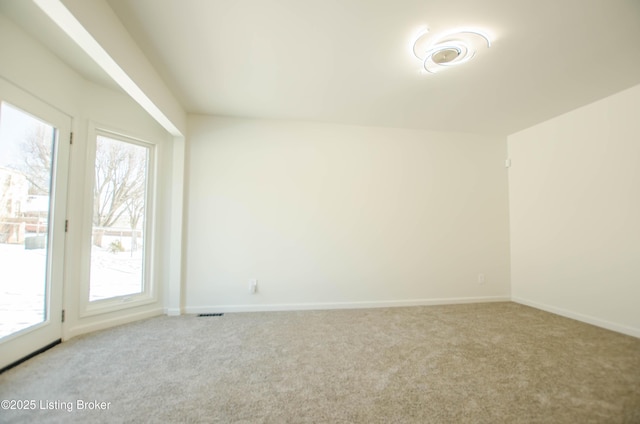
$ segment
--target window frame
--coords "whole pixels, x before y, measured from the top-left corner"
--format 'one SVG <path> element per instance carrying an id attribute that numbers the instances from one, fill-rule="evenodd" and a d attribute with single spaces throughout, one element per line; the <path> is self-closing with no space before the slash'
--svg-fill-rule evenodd
<path id="1" fill-rule="evenodd" d="M 159 289 L 155 276 L 155 256 L 157 192 L 157 179 L 158 143 L 134 136 L 129 133 L 104 126 L 90 123 L 89 128 L 86 155 L 84 210 L 82 230 L 82 249 L 80 270 L 81 274 L 79 318 L 81 318 L 123 310 L 157 302 Z M 118 296 L 90 301 L 90 275 L 94 205 L 95 167 L 97 140 L 100 136 L 148 148 L 147 178 L 146 182 L 143 247 L 142 292 Z"/>

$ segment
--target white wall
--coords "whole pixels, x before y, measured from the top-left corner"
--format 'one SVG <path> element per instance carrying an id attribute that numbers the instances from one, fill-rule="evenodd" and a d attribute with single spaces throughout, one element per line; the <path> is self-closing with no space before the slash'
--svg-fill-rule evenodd
<path id="1" fill-rule="evenodd" d="M 171 218 L 167 212 L 172 205 L 171 188 L 172 165 L 171 154 L 171 136 L 129 97 L 123 93 L 94 84 L 84 79 L 7 18 L 0 13 L 0 77 L 28 92 L 71 117 L 74 134 L 74 143 L 71 150 L 70 182 L 67 213 L 70 220 L 70 226 L 66 241 L 65 296 L 64 306 L 67 319 L 63 328 L 63 339 L 69 338 L 79 334 L 147 316 L 160 314 L 163 310 L 162 288 L 166 286 L 170 251 L 167 235 L 171 229 Z M 77 263 L 82 256 L 83 236 L 81 229 L 87 203 L 84 198 L 86 177 L 85 166 L 90 122 L 140 138 L 159 143 L 159 185 L 157 222 L 158 226 L 157 251 L 155 274 L 160 292 L 157 301 L 139 307 L 126 309 L 122 311 L 84 317 L 79 314 L 79 301 L 80 285 L 86 282 Z"/>
<path id="2" fill-rule="evenodd" d="M 512 292 L 513 300 L 640 337 L 640 85 L 507 137 L 512 164 L 509 173 L 509 196 L 510 200 Z"/>
<path id="3" fill-rule="evenodd" d="M 186 280 L 186 312 L 373 306 L 492 300 L 509 299 L 509 264 L 507 180 L 503 164 L 507 148 L 503 138 L 412 130 L 261 120 L 233 119 L 193 116 L 189 117 L 188 214 Z M 258 294 L 249 295 L 248 280 L 258 278 Z M 478 273 L 486 273 L 486 284 L 478 284 Z"/>

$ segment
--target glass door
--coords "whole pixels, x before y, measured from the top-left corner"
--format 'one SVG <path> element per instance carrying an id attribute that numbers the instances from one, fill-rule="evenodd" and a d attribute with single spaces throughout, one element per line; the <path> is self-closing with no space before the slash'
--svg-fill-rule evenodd
<path id="1" fill-rule="evenodd" d="M 0 79 L 0 369 L 60 339 L 62 328 L 62 300 L 67 176 L 69 155 L 70 117 L 33 97 L 4 80 Z"/>

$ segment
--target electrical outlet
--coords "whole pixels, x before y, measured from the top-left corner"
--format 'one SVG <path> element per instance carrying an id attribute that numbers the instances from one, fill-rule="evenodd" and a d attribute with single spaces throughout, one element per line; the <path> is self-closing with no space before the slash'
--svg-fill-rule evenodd
<path id="1" fill-rule="evenodd" d="M 250 279 L 249 282 L 249 290 L 250 294 L 255 294 L 257 291 L 257 283 L 258 283 L 257 279 Z"/>
<path id="2" fill-rule="evenodd" d="M 485 274 L 481 273 L 479 273 L 477 279 L 479 284 L 485 284 L 486 280 L 485 278 Z"/>

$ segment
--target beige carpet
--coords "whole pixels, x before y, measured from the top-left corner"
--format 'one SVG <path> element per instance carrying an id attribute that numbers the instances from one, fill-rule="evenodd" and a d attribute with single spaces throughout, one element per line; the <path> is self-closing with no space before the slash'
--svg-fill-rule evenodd
<path id="1" fill-rule="evenodd" d="M 223 317 L 203 318 L 192 316 L 156 318 L 76 338 L 0 375 L 0 399 L 37 400 L 37 410 L 21 411 L 0 410 L 0 422 L 265 423 L 640 423 L 640 340 L 512 303 L 353 310 L 227 314 Z M 110 402 L 107 410 L 77 410 L 77 400 Z M 49 401 L 49 407 L 73 409 L 41 409 L 40 399 Z"/>

